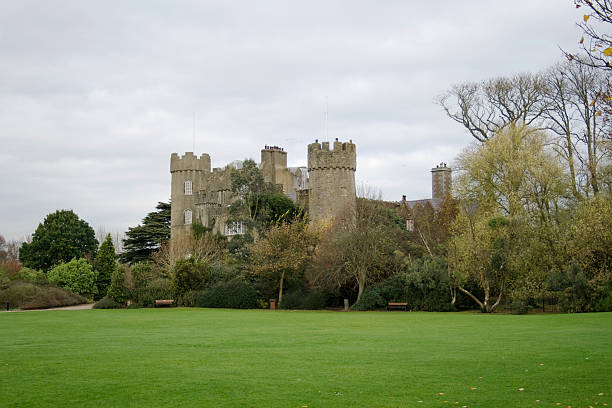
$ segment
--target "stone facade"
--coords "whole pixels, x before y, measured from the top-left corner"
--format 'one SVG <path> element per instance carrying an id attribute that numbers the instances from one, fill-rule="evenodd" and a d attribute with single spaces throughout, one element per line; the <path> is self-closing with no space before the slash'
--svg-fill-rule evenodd
<path id="1" fill-rule="evenodd" d="M 261 161 L 259 165 L 265 180 L 281 187 L 284 194 L 309 212 L 311 220 L 334 216 L 355 206 L 355 185 L 356 151 L 353 142 L 343 143 L 336 140 L 331 151 L 328 142 L 316 142 L 308 145 L 308 167 L 287 167 L 287 152 L 277 146 L 266 146 L 261 151 Z M 175 152 L 171 156 L 170 169 L 172 181 L 171 194 L 171 241 L 176 241 L 191 234 L 191 224 L 197 221 L 219 233 L 229 235 L 245 233 L 240 225 L 227 224 L 229 205 L 238 198 L 231 191 L 231 170 L 241 167 L 242 162 L 234 162 L 223 168 L 211 169 L 211 160 L 209 154 L 202 154 L 199 158 L 190 151 L 179 157 Z"/>

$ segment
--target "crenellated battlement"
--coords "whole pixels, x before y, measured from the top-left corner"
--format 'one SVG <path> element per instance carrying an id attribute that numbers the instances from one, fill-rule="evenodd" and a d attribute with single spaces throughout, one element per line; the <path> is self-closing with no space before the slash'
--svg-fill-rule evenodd
<path id="1" fill-rule="evenodd" d="M 186 152 L 183 156 L 180 156 L 176 153 L 172 153 L 171 156 L 170 169 L 171 173 L 178 171 L 192 171 L 190 170 L 200 171 L 211 172 L 211 162 L 210 155 L 205 153 L 198 157 L 192 152 Z"/>
<path id="2" fill-rule="evenodd" d="M 308 145 L 308 171 L 314 170 L 339 169 L 356 171 L 356 148 L 352 141 L 348 142 L 341 142 L 336 139 L 333 143 L 333 149 L 330 149 L 330 142 L 324 142 L 320 143 L 317 141 Z"/>

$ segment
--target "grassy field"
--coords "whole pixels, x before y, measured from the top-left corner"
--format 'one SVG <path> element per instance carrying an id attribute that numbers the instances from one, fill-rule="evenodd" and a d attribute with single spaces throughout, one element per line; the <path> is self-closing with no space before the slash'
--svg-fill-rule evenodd
<path id="1" fill-rule="evenodd" d="M 0 407 L 52 406 L 57 407 L 193 406 L 198 407 L 543 407 L 567 407 L 612 406 L 612 313 L 561 315 L 487 315 L 467 313 L 453 313 L 252 311 L 197 309 L 144 309 L 136 310 L 94 310 L 0 313 Z"/>

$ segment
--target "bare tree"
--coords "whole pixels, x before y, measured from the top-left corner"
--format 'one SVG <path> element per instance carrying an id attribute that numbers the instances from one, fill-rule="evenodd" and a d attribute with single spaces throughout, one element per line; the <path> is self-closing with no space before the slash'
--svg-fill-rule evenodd
<path id="1" fill-rule="evenodd" d="M 511 77 L 501 77 L 479 82 L 472 82 L 455 85 L 449 91 L 437 97 L 437 102 L 450 118 L 463 125 L 474 138 L 480 142 L 484 142 L 494 135 L 497 131 L 512 123 L 521 123 L 535 126 L 547 108 L 544 97 L 546 84 L 545 79 L 542 75 L 525 73 L 515 75 Z"/>

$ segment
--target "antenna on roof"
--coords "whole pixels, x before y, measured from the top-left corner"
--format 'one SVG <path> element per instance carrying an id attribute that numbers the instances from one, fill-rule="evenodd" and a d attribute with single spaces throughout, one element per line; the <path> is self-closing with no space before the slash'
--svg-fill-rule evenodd
<path id="1" fill-rule="evenodd" d="M 325 123 L 325 140 L 328 140 L 328 96 L 326 96 L 325 105 L 325 120 L 324 125 Z"/>

